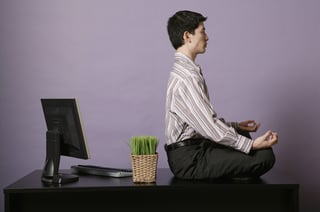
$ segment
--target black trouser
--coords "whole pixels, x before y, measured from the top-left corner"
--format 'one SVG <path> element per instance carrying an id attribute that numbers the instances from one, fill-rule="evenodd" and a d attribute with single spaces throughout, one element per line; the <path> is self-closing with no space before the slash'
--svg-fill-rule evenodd
<path id="1" fill-rule="evenodd" d="M 202 139 L 200 143 L 198 138 L 197 140 L 197 144 L 184 146 L 170 150 L 166 148 L 168 163 L 171 170 L 175 177 L 183 179 L 207 179 L 228 178 L 251 177 L 259 177 L 271 169 L 275 163 L 275 157 L 272 148 L 257 150 L 253 150 L 248 154 L 239 151 L 216 143 L 210 140 Z M 242 132 L 240 133 L 249 137 L 251 136 Z"/>

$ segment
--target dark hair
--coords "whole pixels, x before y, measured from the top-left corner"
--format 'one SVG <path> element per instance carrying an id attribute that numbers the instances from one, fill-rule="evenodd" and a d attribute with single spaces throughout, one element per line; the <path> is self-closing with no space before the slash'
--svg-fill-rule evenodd
<path id="1" fill-rule="evenodd" d="M 167 29 L 170 41 L 174 48 L 176 49 L 183 45 L 184 44 L 183 37 L 184 32 L 188 32 L 192 34 L 194 34 L 195 29 L 203 22 L 206 21 L 207 17 L 205 17 L 201 14 L 196 12 L 185 10 L 184 10 L 176 12 L 172 17 L 170 17 L 167 23 Z"/>

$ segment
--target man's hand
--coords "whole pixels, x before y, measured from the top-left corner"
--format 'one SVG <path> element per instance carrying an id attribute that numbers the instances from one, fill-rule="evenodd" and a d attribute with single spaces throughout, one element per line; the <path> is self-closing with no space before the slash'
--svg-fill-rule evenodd
<path id="1" fill-rule="evenodd" d="M 251 132 L 256 132 L 259 128 L 261 124 L 259 123 L 257 123 L 253 120 L 248 120 L 246 121 L 240 122 L 238 125 L 238 126 L 240 129 L 241 130 Z"/>
<path id="2" fill-rule="evenodd" d="M 278 134 L 275 132 L 273 132 L 270 130 L 263 135 L 255 139 L 253 143 L 252 148 L 254 150 L 266 148 L 273 146 L 274 144 L 278 143 Z"/>

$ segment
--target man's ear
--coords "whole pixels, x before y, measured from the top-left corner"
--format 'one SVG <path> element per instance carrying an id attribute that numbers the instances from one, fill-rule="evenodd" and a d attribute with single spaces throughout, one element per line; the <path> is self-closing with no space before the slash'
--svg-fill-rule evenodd
<path id="1" fill-rule="evenodd" d="M 188 43 L 191 42 L 191 36 L 190 35 L 192 34 L 187 31 L 185 31 L 183 35 L 183 37 L 184 43 Z"/>

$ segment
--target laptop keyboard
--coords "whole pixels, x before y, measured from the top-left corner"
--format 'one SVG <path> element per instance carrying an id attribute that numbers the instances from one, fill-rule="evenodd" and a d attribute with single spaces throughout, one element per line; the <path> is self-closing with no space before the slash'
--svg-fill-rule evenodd
<path id="1" fill-rule="evenodd" d="M 91 165 L 73 165 L 75 166 L 71 166 L 71 169 L 72 173 L 79 174 L 97 175 L 99 176 L 118 177 L 131 177 L 132 175 L 132 171 L 131 169 L 127 169 L 111 167 L 107 167 Z"/>

